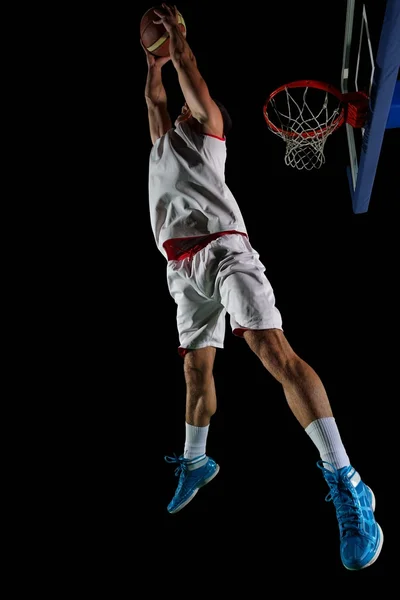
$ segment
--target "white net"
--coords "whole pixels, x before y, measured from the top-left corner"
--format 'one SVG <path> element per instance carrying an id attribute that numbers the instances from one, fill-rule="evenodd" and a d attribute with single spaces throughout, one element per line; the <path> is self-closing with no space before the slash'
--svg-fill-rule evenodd
<path id="1" fill-rule="evenodd" d="M 336 130 L 341 123 L 340 116 L 342 107 L 338 98 L 324 90 L 306 87 L 286 88 L 270 99 L 267 108 L 267 122 L 271 131 L 282 138 L 286 142 L 285 164 L 300 170 L 304 169 L 309 170 L 319 168 L 325 163 L 324 149 L 327 138 Z"/>

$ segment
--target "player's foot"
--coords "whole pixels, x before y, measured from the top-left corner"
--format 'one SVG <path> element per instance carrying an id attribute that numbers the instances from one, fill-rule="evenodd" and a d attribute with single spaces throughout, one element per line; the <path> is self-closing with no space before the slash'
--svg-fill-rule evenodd
<path id="1" fill-rule="evenodd" d="M 184 459 L 182 455 L 179 459 L 176 455 L 175 457 L 165 456 L 166 462 L 179 464 L 175 470 L 175 475 L 179 477 L 177 488 L 174 496 L 167 508 L 169 513 L 176 513 L 186 506 L 194 497 L 197 493 L 199 489 L 211 481 L 216 476 L 219 471 L 219 465 L 212 459 L 206 455 L 202 455 L 193 459 Z"/>
<path id="2" fill-rule="evenodd" d="M 375 506 L 375 498 L 371 489 L 363 483 L 359 475 L 352 466 L 347 466 L 337 470 L 331 464 L 324 461 L 318 461 L 317 466 L 322 470 L 324 477 L 330 488 L 330 493 L 326 496 L 325 501 L 333 501 L 340 530 L 340 554 L 343 565 L 350 570 L 360 570 L 373 564 L 379 556 L 383 542 L 383 534 L 382 530 L 375 520 L 374 514 Z"/>

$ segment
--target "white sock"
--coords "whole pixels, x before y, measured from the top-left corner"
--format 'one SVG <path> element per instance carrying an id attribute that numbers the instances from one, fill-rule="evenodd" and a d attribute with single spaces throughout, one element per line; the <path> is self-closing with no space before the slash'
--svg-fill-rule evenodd
<path id="1" fill-rule="evenodd" d="M 209 427 L 209 425 L 204 427 L 198 427 L 185 423 L 185 428 L 186 434 L 185 439 L 184 454 L 184 458 L 188 459 L 192 459 L 204 455 L 206 452 L 206 444 Z"/>
<path id="2" fill-rule="evenodd" d="M 343 444 L 334 418 L 328 417 L 315 420 L 306 427 L 305 430 L 319 451 L 321 460 L 325 461 L 331 464 L 337 469 L 350 465 L 350 461 Z M 327 465 L 323 465 L 329 470 L 331 470 Z"/>

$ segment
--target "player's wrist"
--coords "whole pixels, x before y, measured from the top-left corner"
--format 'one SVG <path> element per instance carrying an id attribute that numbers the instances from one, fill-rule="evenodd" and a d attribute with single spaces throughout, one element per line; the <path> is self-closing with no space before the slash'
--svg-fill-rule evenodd
<path id="1" fill-rule="evenodd" d="M 161 65 L 157 60 L 153 60 L 153 61 L 148 62 L 148 66 L 149 70 L 154 71 L 160 71 L 161 69 Z"/>

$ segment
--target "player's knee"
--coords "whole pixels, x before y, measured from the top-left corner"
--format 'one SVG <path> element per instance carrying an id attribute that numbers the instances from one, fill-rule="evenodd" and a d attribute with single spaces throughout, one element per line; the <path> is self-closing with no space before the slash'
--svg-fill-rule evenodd
<path id="1" fill-rule="evenodd" d="M 244 336 L 249 346 L 262 362 L 269 372 L 280 381 L 291 378 L 296 372 L 296 364 L 299 358 L 293 351 L 286 339 L 282 331 L 277 329 L 271 329 L 259 331 L 247 331 Z"/>

